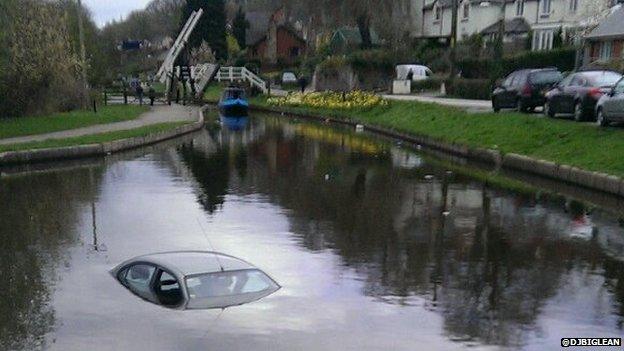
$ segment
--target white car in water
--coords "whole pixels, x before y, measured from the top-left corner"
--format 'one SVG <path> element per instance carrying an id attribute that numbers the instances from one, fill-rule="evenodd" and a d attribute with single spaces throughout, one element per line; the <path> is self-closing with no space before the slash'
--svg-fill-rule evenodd
<path id="1" fill-rule="evenodd" d="M 280 289 L 280 285 L 266 274 L 246 261 L 225 254 L 207 251 L 176 251 L 151 254 L 137 257 L 124 262 L 111 270 L 111 274 L 125 287 L 138 296 L 147 301 L 170 308 L 179 309 L 205 309 L 222 308 L 249 303 L 260 299 L 272 294 Z"/>

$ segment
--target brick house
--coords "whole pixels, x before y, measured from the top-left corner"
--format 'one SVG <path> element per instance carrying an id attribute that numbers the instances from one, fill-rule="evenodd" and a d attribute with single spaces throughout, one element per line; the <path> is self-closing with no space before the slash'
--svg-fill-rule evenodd
<path id="1" fill-rule="evenodd" d="M 307 45 L 305 40 L 293 26 L 287 23 L 285 14 L 283 8 L 280 8 L 270 16 L 264 33 L 256 31 L 259 35 L 250 42 L 248 49 L 248 54 L 250 59 L 258 59 L 264 63 L 273 64 L 282 63 L 289 64 L 294 62 L 300 58 L 306 51 Z M 262 22 L 256 25 L 263 27 Z"/>
<path id="2" fill-rule="evenodd" d="M 623 59 L 624 41 L 624 7 L 620 7 L 616 9 L 592 31 L 585 37 L 586 44 L 585 47 L 585 62 L 590 63 L 601 62 L 606 63 Z"/>

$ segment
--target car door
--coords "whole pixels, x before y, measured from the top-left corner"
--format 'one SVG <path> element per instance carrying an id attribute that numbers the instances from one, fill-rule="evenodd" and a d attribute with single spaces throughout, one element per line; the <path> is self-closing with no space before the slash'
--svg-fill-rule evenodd
<path id="1" fill-rule="evenodd" d="M 613 95 L 607 98 L 603 105 L 603 111 L 609 119 L 616 120 L 624 120 L 624 80 L 620 80 L 616 85 L 613 90 Z"/>
<path id="2" fill-rule="evenodd" d="M 558 112 L 568 114 L 574 113 L 575 101 L 580 89 L 582 89 L 582 82 L 583 80 L 581 74 L 575 74 L 573 78 L 568 85 L 564 87 L 562 92 L 560 95 L 559 105 Z"/>
<path id="3" fill-rule="evenodd" d="M 547 93 L 551 109 L 554 113 L 558 113 L 562 112 L 562 106 L 561 102 L 563 99 L 564 90 L 568 87 L 575 75 L 571 74 L 565 78 L 552 90 L 548 94 Z"/>
<path id="4" fill-rule="evenodd" d="M 499 94 L 499 106 L 503 108 L 511 108 L 515 107 L 515 98 L 516 94 L 513 89 L 514 85 L 517 75 L 517 73 L 512 73 L 503 83 L 501 87 L 501 91 Z"/>

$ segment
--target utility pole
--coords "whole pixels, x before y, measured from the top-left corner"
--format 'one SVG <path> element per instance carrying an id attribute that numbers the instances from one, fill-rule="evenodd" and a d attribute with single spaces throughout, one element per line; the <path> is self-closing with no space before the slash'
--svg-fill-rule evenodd
<path id="1" fill-rule="evenodd" d="M 458 0 L 452 0 L 452 18 L 450 38 L 450 51 L 449 55 L 450 69 L 449 68 L 450 76 L 451 81 L 455 78 L 457 69 L 456 64 L 456 50 L 457 32 L 458 10 Z"/>
<path id="2" fill-rule="evenodd" d="M 84 99 L 88 107 L 88 98 L 87 94 L 88 89 L 87 70 L 86 58 L 85 41 L 83 21 L 83 12 L 81 0 L 77 0 L 77 11 L 78 21 L 79 37 L 80 49 L 81 71 L 83 83 L 83 87 L 85 96 Z"/>
<path id="3" fill-rule="evenodd" d="M 495 55 L 496 55 L 495 59 L 500 62 L 502 61 L 504 54 L 504 38 L 506 30 L 505 24 L 506 12 L 506 0 L 500 0 L 499 5 L 500 7 L 498 40 L 497 47 Z"/>

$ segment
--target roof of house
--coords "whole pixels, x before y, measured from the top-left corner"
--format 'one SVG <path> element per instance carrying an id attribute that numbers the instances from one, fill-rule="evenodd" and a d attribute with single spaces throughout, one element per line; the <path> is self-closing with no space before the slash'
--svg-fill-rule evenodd
<path id="1" fill-rule="evenodd" d="M 516 18 L 505 21 L 505 34 L 515 34 L 526 33 L 532 30 L 530 26 L 524 18 Z M 499 31 L 499 27 L 500 21 L 498 21 L 482 30 L 480 34 L 497 34 Z"/>
<path id="2" fill-rule="evenodd" d="M 362 44 L 362 37 L 360 32 L 358 28 L 352 27 L 343 27 L 338 29 L 334 32 L 334 36 L 341 35 L 344 39 L 346 43 L 351 44 L 358 45 Z M 382 43 L 377 32 L 373 29 L 371 29 L 371 40 L 374 45 L 378 45 Z"/>
<path id="3" fill-rule="evenodd" d="M 612 13 L 605 19 L 592 31 L 586 36 L 586 39 L 597 39 L 615 37 L 619 37 L 624 36 L 624 7 L 620 7 Z"/>
<path id="4" fill-rule="evenodd" d="M 283 24 L 276 27 L 279 29 L 283 29 L 287 31 L 293 38 L 305 45 L 307 44 L 306 40 L 303 38 L 295 28 L 288 24 Z M 249 47 L 255 47 L 267 39 L 267 32 L 265 32 L 265 33 L 254 41 L 252 42 L 248 42 Z M 268 27 L 267 30 L 268 32 Z"/>
<path id="5" fill-rule="evenodd" d="M 248 44 L 257 42 L 265 36 L 268 30 L 269 24 L 270 19 L 272 15 L 272 11 L 251 11 L 246 13 L 246 18 L 250 25 L 246 33 L 246 41 Z"/>

